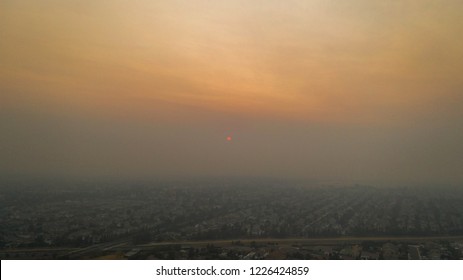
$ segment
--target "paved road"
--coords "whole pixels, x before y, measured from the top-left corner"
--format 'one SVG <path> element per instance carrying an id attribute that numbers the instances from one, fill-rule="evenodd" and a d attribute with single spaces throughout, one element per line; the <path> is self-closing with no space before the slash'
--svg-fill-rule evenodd
<path id="1" fill-rule="evenodd" d="M 241 241 L 241 243 L 248 243 L 252 242 L 265 243 L 301 243 L 322 244 L 326 244 L 344 242 L 380 241 L 420 241 L 443 240 L 463 240 L 463 234 L 458 236 L 435 236 L 417 237 L 409 236 L 399 237 L 395 236 L 373 237 L 346 237 L 324 238 L 288 238 L 248 239 L 240 239 L 218 240 L 192 241 L 184 241 L 162 242 L 155 242 L 137 246 L 140 247 L 164 246 L 167 245 L 195 245 L 218 244 L 231 244 L 232 241 Z"/>
<path id="2" fill-rule="evenodd" d="M 62 252 L 62 257 L 75 258 L 93 252 L 124 250 L 129 250 L 135 248 L 146 250 L 154 247 L 170 245 L 203 245 L 212 244 L 224 246 L 231 246 L 233 241 L 239 241 L 243 244 L 248 244 L 252 242 L 263 243 L 271 243 L 286 244 L 299 243 L 319 245 L 324 244 L 349 243 L 359 243 L 363 241 L 420 241 L 445 240 L 463 240 L 463 235 L 459 235 L 457 236 L 435 236 L 417 237 L 409 236 L 399 237 L 395 236 L 373 237 L 346 237 L 324 238 L 278 238 L 256 239 L 238 239 L 216 240 L 192 241 L 155 242 L 141 245 L 131 245 L 127 240 L 97 244 L 82 248 L 36 248 L 0 250 L 0 253 L 19 252 L 37 252 L 58 251 Z"/>

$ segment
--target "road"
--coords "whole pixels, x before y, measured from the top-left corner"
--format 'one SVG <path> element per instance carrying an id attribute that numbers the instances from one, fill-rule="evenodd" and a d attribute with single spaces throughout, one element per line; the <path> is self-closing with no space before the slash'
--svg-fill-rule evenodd
<path id="1" fill-rule="evenodd" d="M 238 239 L 216 240 L 189 241 L 156 242 L 139 245 L 132 245 L 126 240 L 97 244 L 82 248 L 40 248 L 12 249 L 0 250 L 0 253 L 42 252 L 53 251 L 61 251 L 60 257 L 75 259 L 89 254 L 94 252 L 111 251 L 127 251 L 136 248 L 143 250 L 148 250 L 155 247 L 173 245 L 185 245 L 200 246 L 210 244 L 218 246 L 236 246 L 231 243 L 238 241 L 245 245 L 252 242 L 261 243 L 277 243 L 281 245 L 298 243 L 308 245 L 327 245 L 343 243 L 359 243 L 365 241 L 405 241 L 420 242 L 436 240 L 463 240 L 463 235 L 455 236 L 424 236 L 420 237 L 412 236 L 406 236 L 400 237 L 394 236 L 372 237 L 344 237 L 322 238 L 277 238 L 255 239 Z"/>

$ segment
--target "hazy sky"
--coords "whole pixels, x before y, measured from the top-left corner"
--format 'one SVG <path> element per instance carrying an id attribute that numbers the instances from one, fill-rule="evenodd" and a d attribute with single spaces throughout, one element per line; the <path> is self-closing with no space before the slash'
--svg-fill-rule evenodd
<path id="1" fill-rule="evenodd" d="M 382 1 L 360 0 L 251 1 L 59 0 L 1 0 L 0 6 L 0 176 L 51 177 L 61 176 L 150 178 L 180 176 L 257 176 L 310 178 L 325 181 L 378 184 L 442 183 L 463 184 L 463 2 L 458 0 Z"/>

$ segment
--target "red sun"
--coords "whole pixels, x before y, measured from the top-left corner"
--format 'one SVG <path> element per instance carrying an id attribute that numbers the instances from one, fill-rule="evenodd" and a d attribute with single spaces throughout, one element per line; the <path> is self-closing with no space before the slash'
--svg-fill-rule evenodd
<path id="1" fill-rule="evenodd" d="M 226 140 L 229 141 L 233 140 L 232 139 L 232 137 L 231 136 L 227 136 Z"/>

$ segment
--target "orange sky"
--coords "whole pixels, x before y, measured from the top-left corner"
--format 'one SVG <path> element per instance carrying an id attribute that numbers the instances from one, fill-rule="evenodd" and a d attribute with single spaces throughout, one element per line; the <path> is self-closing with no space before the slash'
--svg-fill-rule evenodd
<path id="1" fill-rule="evenodd" d="M 11 127 L 25 120 L 34 121 L 35 116 L 46 116 L 51 120 L 90 118 L 112 122 L 128 122 L 160 124 L 195 122 L 199 125 L 213 122 L 212 126 L 237 129 L 252 121 L 297 124 L 325 125 L 339 129 L 355 126 L 371 129 L 406 129 L 417 124 L 441 126 L 449 125 L 451 131 L 461 123 L 461 92 L 463 88 L 463 30 L 463 1 L 369 1 L 365 0 L 343 1 L 314 0 L 310 1 L 205 1 L 161 1 L 143 0 L 131 1 L 41 0 L 19 1 L 7 0 L 0 3 L 0 107 L 6 123 Z M 460 147 L 452 146 L 448 153 L 461 151 Z M 44 154 L 48 148 L 34 148 Z M 304 173 L 301 162 L 297 174 Z M 444 139 L 456 139 L 451 133 Z"/>
<path id="2" fill-rule="evenodd" d="M 463 68 L 463 41 L 461 35 L 463 20 L 459 14 L 463 6 L 460 1 L 399 1 L 391 3 L 362 1 L 253 1 L 97 1 L 1 1 L 0 29 L 1 87 L 8 103 L 25 102 L 30 98 L 41 100 L 52 107 L 68 102 L 103 114 L 117 108 L 140 111 L 139 102 L 147 106 L 141 110 L 163 110 L 164 102 L 208 110 L 254 116 L 268 116 L 316 121 L 360 121 L 366 118 L 381 122 L 394 116 L 389 113 L 426 108 L 442 95 L 452 94 L 460 87 Z"/>

